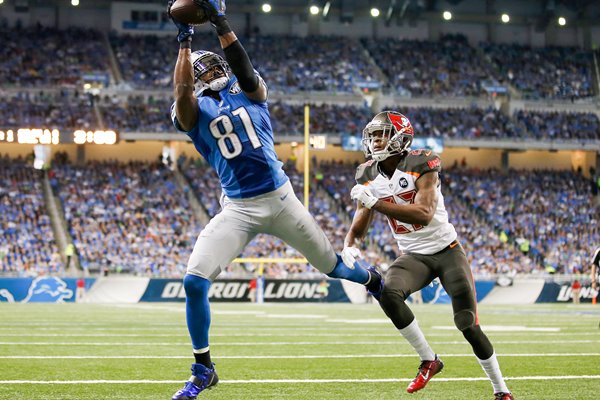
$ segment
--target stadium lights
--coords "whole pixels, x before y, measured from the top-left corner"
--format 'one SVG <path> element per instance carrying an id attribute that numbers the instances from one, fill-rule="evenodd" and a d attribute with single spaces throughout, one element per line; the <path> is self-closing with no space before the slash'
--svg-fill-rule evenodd
<path id="1" fill-rule="evenodd" d="M 0 0 L 0 5 L 4 3 L 4 0 Z"/>
<path id="2" fill-rule="evenodd" d="M 268 3 L 266 3 L 262 5 L 262 10 L 264 13 L 268 13 L 271 12 L 272 8 L 270 4 Z"/>
<path id="3" fill-rule="evenodd" d="M 320 10 L 318 6 L 314 5 L 312 5 L 309 10 L 312 15 L 316 15 L 318 14 Z"/>
<path id="4" fill-rule="evenodd" d="M 452 19 L 452 13 L 448 11 L 444 11 L 442 15 L 444 20 L 448 20 L 447 21 Z"/>
<path id="5" fill-rule="evenodd" d="M 504 23 L 508 23 L 510 20 L 510 18 L 508 14 L 505 13 L 501 15 L 501 21 Z"/>
<path id="6" fill-rule="evenodd" d="M 380 11 L 379 9 L 374 7 L 375 8 L 371 8 L 370 12 L 372 17 L 376 18 L 377 17 L 380 15 Z"/>
<path id="7" fill-rule="evenodd" d="M 558 23 L 560 26 L 564 26 L 566 23 L 566 19 L 563 17 L 559 17 L 558 19 Z"/>
<path id="8" fill-rule="evenodd" d="M 72 7 L 73 6 L 78 6 L 79 4 L 79 0 L 71 0 Z"/>

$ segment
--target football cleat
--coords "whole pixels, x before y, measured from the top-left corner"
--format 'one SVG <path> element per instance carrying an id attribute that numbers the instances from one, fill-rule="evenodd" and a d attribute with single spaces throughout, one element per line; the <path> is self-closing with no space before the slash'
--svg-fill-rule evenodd
<path id="1" fill-rule="evenodd" d="M 419 367 L 419 370 L 416 376 L 407 388 L 407 393 L 413 393 L 420 390 L 424 388 L 432 377 L 438 373 L 443 369 L 444 365 L 437 355 L 434 361 L 422 361 Z"/>
<path id="2" fill-rule="evenodd" d="M 214 364 L 209 368 L 201 364 L 194 363 L 191 368 L 192 374 L 191 378 L 185 384 L 184 388 L 179 390 L 172 396 L 172 400 L 192 400 L 196 399 L 199 393 L 206 389 L 210 389 L 218 383 L 218 377 L 214 368 Z"/>
<path id="3" fill-rule="evenodd" d="M 494 400 L 514 400 L 514 398 L 511 393 L 510 393 L 499 392 L 494 394 L 495 397 Z"/>
<path id="4" fill-rule="evenodd" d="M 377 300 L 379 301 L 384 287 L 384 280 L 382 276 L 377 270 L 374 266 L 370 266 L 366 269 L 369 271 L 374 275 L 379 278 L 379 284 L 377 290 L 373 291 L 367 289 L 367 292 Z"/>

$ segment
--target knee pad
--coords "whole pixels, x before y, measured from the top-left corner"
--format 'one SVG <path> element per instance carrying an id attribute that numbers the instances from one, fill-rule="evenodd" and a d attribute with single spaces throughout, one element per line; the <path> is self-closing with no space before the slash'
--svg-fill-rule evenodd
<path id="1" fill-rule="evenodd" d="M 461 310 L 454 314 L 454 321 L 456 326 L 459 330 L 463 332 L 476 326 L 476 316 L 474 312 L 470 310 Z"/>

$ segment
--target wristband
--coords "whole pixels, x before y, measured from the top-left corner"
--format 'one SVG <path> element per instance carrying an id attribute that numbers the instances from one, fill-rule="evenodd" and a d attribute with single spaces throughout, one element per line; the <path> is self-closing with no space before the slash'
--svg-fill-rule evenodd
<path id="1" fill-rule="evenodd" d="M 186 40 L 182 42 L 180 42 L 180 49 L 191 49 L 191 38 L 190 36 L 189 40 Z"/>
<path id="2" fill-rule="evenodd" d="M 232 31 L 225 16 L 217 16 L 211 19 L 212 26 L 213 25 L 218 35 L 218 36 L 222 36 Z"/>

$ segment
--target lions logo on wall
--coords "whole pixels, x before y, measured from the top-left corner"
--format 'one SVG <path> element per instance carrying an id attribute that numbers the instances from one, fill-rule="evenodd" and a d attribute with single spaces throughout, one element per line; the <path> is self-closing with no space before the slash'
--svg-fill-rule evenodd
<path id="1" fill-rule="evenodd" d="M 73 291 L 67 288 L 67 284 L 59 278 L 53 277 L 41 277 L 34 280 L 31 285 L 27 296 L 22 302 L 44 302 L 63 303 L 65 299 L 70 299 L 73 295 Z"/>

